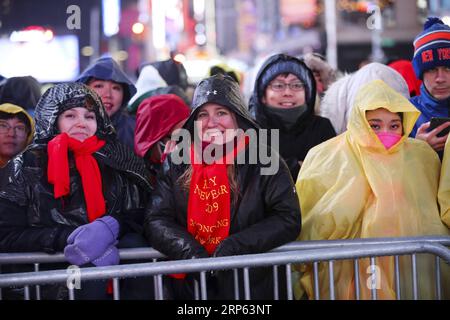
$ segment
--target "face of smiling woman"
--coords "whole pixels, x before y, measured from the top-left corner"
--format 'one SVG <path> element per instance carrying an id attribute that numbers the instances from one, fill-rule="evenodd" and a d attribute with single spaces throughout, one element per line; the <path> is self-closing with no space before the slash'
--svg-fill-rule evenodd
<path id="1" fill-rule="evenodd" d="M 121 84 L 113 81 L 105 80 L 95 79 L 88 83 L 90 87 L 100 96 L 106 111 L 109 117 L 111 117 L 119 110 L 121 106 L 123 101 L 124 93 L 123 88 Z"/>
<path id="2" fill-rule="evenodd" d="M 238 129 L 236 118 L 233 112 L 232 112 L 227 108 L 218 104 L 212 103 L 208 103 L 201 107 L 199 113 L 198 111 L 196 122 L 198 131 L 201 133 L 201 140 L 204 142 L 218 144 L 223 144 L 232 140 L 235 136 L 234 129 Z"/>
<path id="3" fill-rule="evenodd" d="M 83 107 L 77 107 L 65 111 L 58 117 L 57 124 L 58 128 L 61 133 L 67 133 L 70 137 L 78 140 L 83 141 L 90 137 L 94 135 L 97 129 L 97 123 L 95 113 Z"/>

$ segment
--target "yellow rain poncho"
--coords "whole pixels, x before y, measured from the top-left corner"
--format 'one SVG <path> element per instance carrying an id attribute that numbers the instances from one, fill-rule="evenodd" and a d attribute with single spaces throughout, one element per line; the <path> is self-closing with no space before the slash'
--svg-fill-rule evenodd
<path id="1" fill-rule="evenodd" d="M 444 223 L 450 228 L 450 138 L 447 138 L 442 165 L 440 183 L 438 196 L 441 212 L 441 218 Z"/>
<path id="2" fill-rule="evenodd" d="M 321 240 L 432 235 L 449 235 L 449 231 L 440 219 L 437 198 L 440 164 L 437 154 L 425 142 L 408 137 L 419 114 L 418 110 L 406 99 L 380 80 L 375 80 L 361 88 L 355 100 L 351 113 L 347 131 L 335 138 L 325 142 L 310 150 L 303 164 L 296 184 L 301 206 L 303 225 L 299 240 Z M 403 113 L 403 135 L 400 141 L 387 150 L 370 127 L 365 115 L 367 110 L 373 110 L 383 108 L 396 113 Z M 337 299 L 355 299 L 355 290 L 353 261 L 335 262 L 335 293 Z M 381 274 L 381 284 L 377 293 L 378 299 L 395 299 L 394 264 L 393 258 L 385 257 L 376 259 Z M 419 256 L 418 262 L 420 298 L 434 298 L 434 259 L 429 256 Z M 401 299 L 412 298 L 410 258 L 400 258 L 401 284 Z M 313 298 L 313 275 L 309 266 L 302 270 L 301 284 L 296 284 L 296 297 L 304 289 L 310 298 Z M 367 273 L 370 259 L 361 259 L 359 279 L 362 299 L 371 299 L 371 294 L 366 285 L 371 274 Z M 319 271 L 320 291 L 321 299 L 328 299 L 328 264 L 322 263 Z"/>

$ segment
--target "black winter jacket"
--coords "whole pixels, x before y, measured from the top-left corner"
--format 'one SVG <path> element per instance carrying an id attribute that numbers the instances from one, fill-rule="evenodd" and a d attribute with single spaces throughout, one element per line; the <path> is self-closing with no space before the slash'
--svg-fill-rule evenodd
<path id="1" fill-rule="evenodd" d="M 280 159 L 278 171 L 272 175 L 261 175 L 262 164 L 234 164 L 239 190 L 236 200 L 231 202 L 229 236 L 219 244 L 215 252 L 215 256 L 226 256 L 257 253 L 265 252 L 296 239 L 300 233 L 301 223 L 301 217 L 298 198 L 288 169 L 284 161 Z M 187 217 L 188 191 L 179 185 L 178 179 L 188 168 L 188 164 L 174 165 L 169 155 L 157 179 L 156 186 L 146 212 L 146 218 L 144 227 L 147 238 L 151 240 L 152 246 L 166 255 L 171 259 L 186 259 L 208 257 L 207 250 L 187 231 Z M 251 269 L 251 294 L 253 299 L 273 299 L 272 278 L 272 270 L 265 268 Z M 231 272 L 226 272 L 217 277 L 219 292 L 215 298 L 228 299 L 234 298 L 233 276 Z M 231 97 L 226 97 L 228 102 L 221 102 L 220 94 L 212 98 L 207 92 L 208 99 L 216 99 L 215 103 L 225 105 L 235 113 L 240 122 L 250 126 L 254 123 L 242 105 L 230 103 Z M 199 109 L 206 101 L 194 97 L 194 111 L 185 126 L 189 127 Z M 218 83 L 206 84 L 205 92 L 219 91 L 225 84 Z M 196 91 L 196 95 L 201 94 Z"/>
<path id="2" fill-rule="evenodd" d="M 54 252 L 63 250 L 68 236 L 76 227 L 88 223 L 81 178 L 72 161 L 70 161 L 70 194 L 62 199 L 55 199 L 53 193 L 53 186 L 47 182 L 47 155 L 46 150 L 32 148 L 14 160 L 15 168 L 10 181 L 0 193 L 0 252 L 26 252 L 39 251 Z M 148 198 L 146 183 L 138 176 L 132 177 L 127 173 L 118 171 L 109 165 L 101 148 L 94 156 L 97 160 L 102 177 L 103 193 L 106 202 L 107 214 L 112 216 L 119 221 L 121 235 L 128 232 L 141 232 L 145 204 Z"/>
<path id="3" fill-rule="evenodd" d="M 117 142 L 114 131 L 98 96 L 84 84 L 62 84 L 49 89 L 40 100 L 36 109 L 36 128 L 35 141 L 24 153 L 10 161 L 0 176 L 0 252 L 37 251 L 55 252 L 64 250 L 68 236 L 76 227 L 88 223 L 81 178 L 75 166 L 71 153 L 69 151 L 70 195 L 55 200 L 52 185 L 48 183 L 47 172 L 48 160 L 46 143 L 58 133 L 55 125 L 58 115 L 70 106 L 70 102 L 76 101 L 78 106 L 89 102 L 97 116 L 97 135 L 106 141 L 105 145 L 93 154 L 98 163 L 102 179 L 103 193 L 106 203 L 106 214 L 114 216 L 119 222 L 121 234 L 131 231 L 139 233 L 144 215 L 144 210 L 150 188 L 147 171 L 142 160 L 138 158 L 123 145 Z"/>

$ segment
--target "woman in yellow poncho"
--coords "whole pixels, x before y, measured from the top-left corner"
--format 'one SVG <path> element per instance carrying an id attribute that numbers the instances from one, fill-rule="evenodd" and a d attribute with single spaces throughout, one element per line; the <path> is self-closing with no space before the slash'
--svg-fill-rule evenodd
<path id="1" fill-rule="evenodd" d="M 447 138 L 442 165 L 440 183 L 438 196 L 441 212 L 441 218 L 444 223 L 450 228 L 450 139 Z"/>
<path id="2" fill-rule="evenodd" d="M 310 150 L 303 164 L 296 184 L 301 206 L 303 225 L 299 240 L 318 240 L 435 235 L 449 235 L 449 229 L 441 222 L 437 202 L 440 162 L 436 153 L 423 141 L 407 138 L 420 113 L 409 101 L 380 80 L 376 80 L 361 88 L 355 100 L 347 131 L 335 138 L 321 144 Z M 355 278 L 352 260 L 335 262 L 334 278 L 335 282 L 335 298 L 340 299 L 355 299 Z M 435 294 L 434 281 L 434 259 L 429 255 L 420 255 L 418 259 L 419 285 L 419 299 L 433 299 Z M 377 258 L 377 265 L 380 269 L 381 284 L 377 292 L 378 299 L 395 299 L 394 261 L 392 257 Z M 412 299 L 411 269 L 409 257 L 400 258 L 401 284 L 401 299 Z M 370 289 L 366 285 L 371 274 L 367 272 L 370 259 L 360 259 L 359 281 L 362 299 L 371 299 Z M 304 288 L 309 298 L 313 298 L 313 274 L 309 266 L 303 270 L 300 282 L 295 285 L 297 298 Z M 321 264 L 319 271 L 320 293 L 321 300 L 329 297 L 327 264 Z M 442 276 L 445 284 L 447 267 L 442 263 Z M 448 286 L 442 286 L 449 291 Z"/>

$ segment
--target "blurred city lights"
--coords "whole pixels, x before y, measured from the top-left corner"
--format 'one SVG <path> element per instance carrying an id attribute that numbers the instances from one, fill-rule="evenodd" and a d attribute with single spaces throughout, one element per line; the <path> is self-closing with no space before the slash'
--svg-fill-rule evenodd
<path id="1" fill-rule="evenodd" d="M 126 52 L 127 51 L 121 50 L 117 52 L 116 52 L 113 57 L 115 60 L 120 61 L 124 61 L 128 59 L 128 53 Z"/>
<path id="2" fill-rule="evenodd" d="M 443 15 L 442 20 L 446 25 L 450 25 L 450 16 L 444 16 Z"/>
<path id="3" fill-rule="evenodd" d="M 121 0 L 102 0 L 102 6 L 103 28 L 103 33 L 108 37 L 115 35 L 119 32 L 120 12 Z"/>
<path id="4" fill-rule="evenodd" d="M 81 49 L 81 53 L 83 56 L 87 56 L 88 57 L 93 55 L 94 51 L 93 47 L 89 46 L 86 46 Z"/>
<path id="5" fill-rule="evenodd" d="M 206 43 L 206 35 L 204 34 L 198 34 L 196 35 L 195 36 L 195 40 L 196 44 L 201 45 L 205 45 Z"/>
<path id="6" fill-rule="evenodd" d="M 10 36 L 10 41 L 13 42 L 43 42 L 41 41 L 47 42 L 52 40 L 54 36 L 53 31 L 37 26 L 31 26 L 19 31 L 13 31 Z"/>
<path id="7" fill-rule="evenodd" d="M 183 64 L 184 62 L 185 64 L 186 59 L 185 55 L 178 53 L 180 54 L 176 54 L 173 59 L 178 62 Z"/>
<path id="8" fill-rule="evenodd" d="M 133 33 L 136 34 L 142 34 L 144 32 L 145 28 L 145 27 L 141 22 L 137 22 L 133 24 L 132 29 Z"/>
<path id="9" fill-rule="evenodd" d="M 164 1 L 158 0 L 152 0 L 152 28 L 153 44 L 156 49 L 160 49 L 164 48 L 165 44 L 166 35 L 165 18 L 165 6 Z"/>

